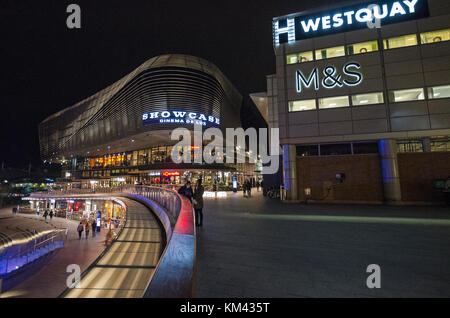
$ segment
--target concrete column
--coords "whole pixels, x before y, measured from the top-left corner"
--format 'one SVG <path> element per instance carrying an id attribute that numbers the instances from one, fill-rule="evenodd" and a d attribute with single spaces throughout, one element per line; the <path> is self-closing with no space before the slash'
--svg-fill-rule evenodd
<path id="1" fill-rule="evenodd" d="M 283 175 L 284 185 L 286 192 L 286 200 L 298 200 L 297 172 L 296 159 L 296 145 L 283 145 Z"/>
<path id="2" fill-rule="evenodd" d="M 431 152 L 431 142 L 430 138 L 423 138 L 422 141 L 423 151 L 426 152 Z"/>
<path id="3" fill-rule="evenodd" d="M 382 175 L 384 192 L 384 199 L 387 204 L 395 204 L 401 201 L 401 192 L 399 171 L 398 167 L 397 152 L 397 144 L 395 140 L 389 139 L 379 140 L 378 143 L 381 160 Z"/>

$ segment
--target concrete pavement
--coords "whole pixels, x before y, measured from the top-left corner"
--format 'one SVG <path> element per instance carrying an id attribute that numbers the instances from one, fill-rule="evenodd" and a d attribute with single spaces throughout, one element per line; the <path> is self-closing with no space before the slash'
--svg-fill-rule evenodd
<path id="1" fill-rule="evenodd" d="M 241 194 L 235 194 L 225 199 L 205 199 L 204 218 L 204 228 L 197 228 L 198 267 L 197 272 L 197 297 L 450 297 L 450 209 L 446 207 L 408 207 L 287 204 L 266 198 L 254 191 L 251 199 L 242 198 Z M 368 264 L 378 264 L 381 268 L 381 289 L 367 289 L 366 280 L 369 275 L 366 271 Z"/>

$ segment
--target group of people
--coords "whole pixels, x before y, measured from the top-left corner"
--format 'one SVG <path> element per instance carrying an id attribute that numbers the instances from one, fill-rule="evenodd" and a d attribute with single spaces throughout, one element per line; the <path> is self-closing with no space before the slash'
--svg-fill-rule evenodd
<path id="1" fill-rule="evenodd" d="M 94 237 L 96 236 L 97 226 L 96 221 L 95 219 L 91 220 L 89 219 L 85 219 L 81 221 L 80 222 L 77 228 L 77 231 L 79 235 L 79 237 L 80 241 L 82 237 L 82 233 L 84 230 L 86 239 L 88 239 L 90 231 L 92 231 L 92 237 Z"/>
<path id="2" fill-rule="evenodd" d="M 252 183 L 249 179 L 246 179 L 243 184 L 242 188 L 243 192 L 243 196 L 246 197 L 250 198 L 251 197 Z"/>
<path id="3" fill-rule="evenodd" d="M 181 187 L 178 191 L 179 194 L 184 196 L 190 200 L 193 204 L 195 215 L 196 226 L 203 227 L 203 200 L 204 188 L 202 184 L 202 179 L 198 179 L 194 190 L 192 187 L 190 181 L 187 181 L 185 185 Z"/>
<path id="4" fill-rule="evenodd" d="M 47 221 L 47 217 L 51 217 L 50 218 L 51 221 L 52 219 L 55 214 L 54 214 L 53 210 L 50 210 L 50 213 L 49 210 L 45 210 L 43 214 L 43 216 L 45 219 L 45 221 Z"/>
<path id="5" fill-rule="evenodd" d="M 243 196 L 249 198 L 251 197 L 251 191 L 254 186 L 256 186 L 258 192 L 260 191 L 260 187 L 263 187 L 263 181 L 261 181 L 261 182 L 257 180 L 255 183 L 255 181 L 250 179 L 246 179 L 243 184 L 242 188 L 243 192 Z"/>
<path id="6" fill-rule="evenodd" d="M 20 206 L 18 205 L 17 207 L 13 207 L 12 210 L 13 215 L 16 215 L 20 210 Z"/>

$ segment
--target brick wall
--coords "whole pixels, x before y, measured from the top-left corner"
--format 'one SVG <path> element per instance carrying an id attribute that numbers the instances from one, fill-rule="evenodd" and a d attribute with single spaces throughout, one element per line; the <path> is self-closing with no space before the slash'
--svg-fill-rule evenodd
<path id="1" fill-rule="evenodd" d="M 304 188 L 311 188 L 312 200 L 337 201 L 383 202 L 383 192 L 380 160 L 378 155 L 369 154 L 367 155 L 350 155 L 334 156 L 312 157 L 297 157 L 297 169 L 299 196 L 299 200 L 305 200 Z M 336 173 L 345 173 L 347 179 L 342 183 L 336 180 Z M 327 197 L 327 187 L 332 188 Z"/>
<path id="2" fill-rule="evenodd" d="M 434 181 L 437 179 L 447 179 L 450 175 L 450 152 L 432 152 L 428 153 L 404 153 L 398 154 L 399 173 L 401 182 L 402 200 L 411 202 L 418 201 L 428 202 L 445 201 L 442 193 L 434 189 Z"/>

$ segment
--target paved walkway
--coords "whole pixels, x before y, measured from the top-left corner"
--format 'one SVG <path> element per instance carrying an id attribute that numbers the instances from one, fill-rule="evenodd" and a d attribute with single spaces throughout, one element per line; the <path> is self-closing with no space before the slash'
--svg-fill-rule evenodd
<path id="1" fill-rule="evenodd" d="M 0 298 L 13 297 L 52 298 L 57 297 L 66 289 L 66 278 L 71 274 L 66 272 L 67 266 L 71 264 L 79 264 L 82 273 L 101 253 L 104 249 L 104 244 L 105 236 L 107 231 L 103 229 L 100 233 L 97 233 L 96 237 L 92 237 L 92 230 L 87 240 L 84 235 L 80 241 L 78 238 L 78 233 L 76 229 L 79 222 L 60 218 L 54 218 L 50 221 L 48 217 L 47 222 L 59 228 L 68 228 L 68 239 L 66 240 L 64 248 L 57 250 L 45 265 L 35 274 L 9 291 L 0 295 Z M 18 214 L 16 217 L 31 218 L 44 222 L 44 218 L 42 216 Z M 0 210 L 0 218 L 12 214 L 9 208 Z"/>
<path id="2" fill-rule="evenodd" d="M 260 193 L 255 193 L 251 199 L 243 198 L 241 194 L 235 194 L 225 199 L 205 199 L 204 227 L 197 230 L 198 265 L 197 270 L 197 297 L 450 297 L 450 209 L 446 207 L 397 207 L 375 206 L 309 205 L 283 203 L 263 197 Z M 366 285 L 368 264 L 378 264 L 381 268 L 381 289 L 369 290 Z"/>

